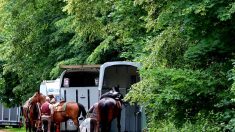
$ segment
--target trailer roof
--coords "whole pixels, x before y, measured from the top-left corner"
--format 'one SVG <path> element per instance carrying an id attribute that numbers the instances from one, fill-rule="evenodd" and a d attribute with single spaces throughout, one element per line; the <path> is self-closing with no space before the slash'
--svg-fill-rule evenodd
<path id="1" fill-rule="evenodd" d="M 80 70 L 78 71 L 95 71 L 99 70 L 101 65 L 60 65 L 60 68 L 63 69 Z"/>

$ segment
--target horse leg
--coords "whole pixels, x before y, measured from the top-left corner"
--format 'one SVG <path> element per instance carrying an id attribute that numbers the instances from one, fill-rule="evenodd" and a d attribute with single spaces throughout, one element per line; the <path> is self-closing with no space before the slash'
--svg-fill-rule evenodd
<path id="1" fill-rule="evenodd" d="M 110 132 L 111 130 L 111 122 L 108 122 L 107 126 L 105 126 L 106 128 L 106 132 Z"/>
<path id="2" fill-rule="evenodd" d="M 28 122 L 25 122 L 26 132 L 28 132 L 29 127 L 27 123 Z"/>
<path id="3" fill-rule="evenodd" d="M 96 128 L 97 132 L 100 132 L 101 131 L 100 127 L 101 129 L 100 122 L 101 121 L 97 120 L 97 124 Z"/>
<path id="4" fill-rule="evenodd" d="M 80 132 L 79 126 L 79 122 L 78 122 L 77 118 L 73 118 L 75 119 L 72 119 L 74 123 L 74 124 L 77 128 L 78 132 Z"/>
<path id="5" fill-rule="evenodd" d="M 33 128 L 33 132 L 37 132 L 37 129 L 34 125 Z"/>
<path id="6" fill-rule="evenodd" d="M 121 132 L 121 127 L 120 123 L 121 117 L 121 112 L 117 117 L 117 124 L 118 132 Z"/>
<path id="7" fill-rule="evenodd" d="M 47 123 L 47 131 L 50 132 L 51 132 L 51 118 L 48 118 Z"/>
<path id="8" fill-rule="evenodd" d="M 56 132 L 60 132 L 60 123 L 56 123 Z"/>
<path id="9" fill-rule="evenodd" d="M 27 123 L 26 126 L 26 132 L 30 132 L 30 127 Z"/>
<path id="10" fill-rule="evenodd" d="M 35 123 L 32 118 L 29 123 L 30 123 L 30 132 L 31 132 L 31 130 L 34 132 L 36 132 L 36 128 L 35 130 L 36 126 L 35 128 Z"/>
<path id="11" fill-rule="evenodd" d="M 110 132 L 111 126 L 111 122 L 105 121 L 100 122 L 100 126 L 99 124 L 100 130 L 102 132 Z"/>
<path id="12" fill-rule="evenodd" d="M 31 132 L 31 128 L 32 129 L 30 124 L 28 124 L 28 128 L 29 132 Z"/>
<path id="13" fill-rule="evenodd" d="M 26 131 L 29 132 L 31 132 L 31 127 L 28 122 L 26 126 Z"/>
<path id="14" fill-rule="evenodd" d="M 31 121 L 34 119 L 30 120 L 29 124 L 30 122 L 30 132 L 33 131 L 31 132 L 35 132 L 35 131 L 34 127 L 35 129 L 34 122 L 35 121 Z"/>
<path id="15" fill-rule="evenodd" d="M 32 127 L 30 119 L 28 123 L 29 132 L 32 132 Z"/>
<path id="16" fill-rule="evenodd" d="M 33 132 L 37 132 L 37 123 L 38 122 L 34 121 L 33 130 Z"/>
<path id="17" fill-rule="evenodd" d="M 38 132 L 42 132 L 42 122 L 39 120 L 37 120 L 36 123 L 36 131 Z"/>

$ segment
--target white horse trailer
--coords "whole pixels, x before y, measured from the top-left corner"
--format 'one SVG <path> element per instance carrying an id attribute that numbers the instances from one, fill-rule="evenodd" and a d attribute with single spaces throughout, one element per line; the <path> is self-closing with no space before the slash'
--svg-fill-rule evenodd
<path id="1" fill-rule="evenodd" d="M 60 87 L 61 85 L 60 93 L 61 97 L 66 101 L 73 101 L 78 102 L 84 105 L 87 111 L 94 103 L 99 101 L 100 96 L 104 93 L 110 90 L 114 86 L 119 85 L 121 94 L 122 93 L 124 97 L 130 89 L 131 85 L 140 81 L 138 70 L 140 67 L 140 63 L 131 62 L 126 62 L 122 61 L 118 62 L 108 62 L 101 65 L 87 65 L 65 66 L 60 67 L 66 69 L 61 75 L 60 80 Z M 138 132 L 142 130 L 145 126 L 145 115 L 140 111 L 140 107 L 136 105 L 135 106 L 125 105 L 122 110 L 121 121 L 121 132 Z M 76 130 L 76 128 L 71 121 L 67 121 L 66 123 L 62 123 L 61 131 L 69 131 Z M 113 132 L 117 131 L 116 119 L 112 124 L 112 128 L 111 131 Z"/>
<path id="2" fill-rule="evenodd" d="M 19 128 L 17 127 L 22 127 L 23 123 L 22 125 L 21 111 L 20 107 L 14 107 L 8 108 L 3 106 L 5 105 L 1 104 L 0 105 L 0 126 L 4 127 L 5 126 L 11 126 L 15 127 Z"/>
<path id="3" fill-rule="evenodd" d="M 56 101 L 60 101 L 60 80 L 59 78 L 55 80 L 43 80 L 45 81 L 41 82 L 40 89 L 40 93 L 42 93 L 42 94 L 47 96 L 49 95 L 53 95 L 55 97 Z"/>
<path id="4" fill-rule="evenodd" d="M 98 82 L 99 72 L 100 65 L 77 65 L 73 66 L 62 66 L 60 67 L 65 69 L 60 78 L 61 80 L 60 87 L 61 85 L 60 94 L 64 101 L 73 101 L 78 102 L 84 105 L 86 112 L 94 103 L 98 102 L 99 97 L 98 93 L 98 86 L 96 82 Z M 71 131 L 76 130 L 76 128 L 71 120 L 70 120 L 65 123 L 61 123 L 61 131 Z"/>

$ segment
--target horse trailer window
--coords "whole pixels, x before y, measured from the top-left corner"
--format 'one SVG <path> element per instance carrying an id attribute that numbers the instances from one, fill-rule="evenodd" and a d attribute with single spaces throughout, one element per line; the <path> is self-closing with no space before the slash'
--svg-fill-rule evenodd
<path id="1" fill-rule="evenodd" d="M 11 108 L 10 111 L 10 120 L 12 120 L 16 121 L 17 119 L 17 107 L 13 107 L 15 108 Z"/>
<path id="2" fill-rule="evenodd" d="M 80 72 L 72 71 L 74 72 L 69 72 L 65 73 L 64 77 L 63 75 L 62 87 L 83 87 L 96 86 L 95 81 L 95 79 L 99 76 L 98 72 L 84 72 L 78 71 Z"/>
<path id="3" fill-rule="evenodd" d="M 116 66 L 111 66 L 105 69 L 104 79 L 103 84 L 103 90 L 108 89 L 112 87 L 117 85 L 121 88 L 128 88 L 133 84 L 139 81 L 140 80 L 137 68 L 132 66 L 120 65 Z"/>

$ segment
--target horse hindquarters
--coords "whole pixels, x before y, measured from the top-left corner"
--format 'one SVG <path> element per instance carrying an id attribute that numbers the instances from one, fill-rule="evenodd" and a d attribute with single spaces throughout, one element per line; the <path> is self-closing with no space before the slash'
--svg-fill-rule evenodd
<path id="1" fill-rule="evenodd" d="M 111 122 L 113 118 L 113 114 L 112 111 L 113 113 L 112 109 L 114 108 L 114 104 L 107 102 L 103 101 L 105 102 L 100 102 L 98 105 L 98 112 L 99 110 L 98 114 L 99 112 L 98 117 L 98 125 L 101 132 L 110 132 L 111 126 Z"/>

